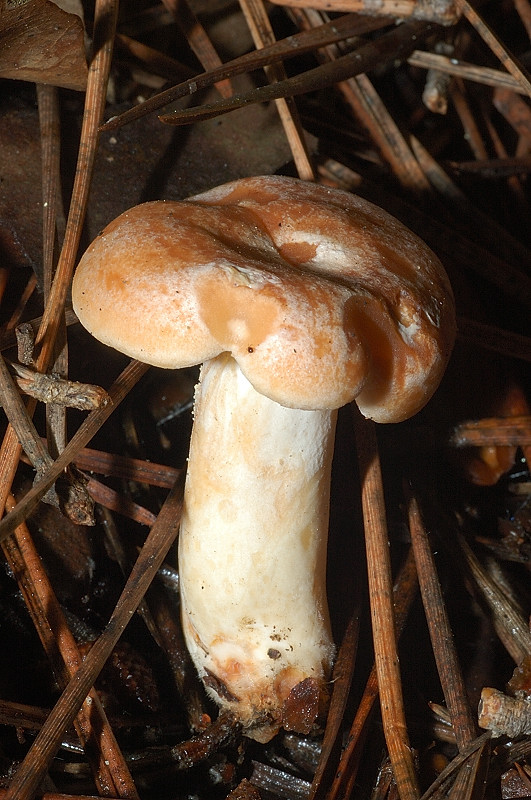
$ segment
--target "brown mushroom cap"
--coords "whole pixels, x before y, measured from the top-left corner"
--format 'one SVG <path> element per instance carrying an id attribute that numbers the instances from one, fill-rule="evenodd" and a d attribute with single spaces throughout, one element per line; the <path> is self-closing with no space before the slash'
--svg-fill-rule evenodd
<path id="1" fill-rule="evenodd" d="M 94 241 L 80 261 L 73 283 L 73 304 L 80 321 L 95 337 L 132 357 L 160 367 L 175 368 L 198 364 L 224 351 L 230 352 L 256 390 L 285 406 L 304 409 L 337 408 L 355 398 L 363 414 L 380 422 L 396 422 L 411 416 L 427 402 L 439 384 L 453 345 L 455 326 L 453 295 L 442 265 L 425 244 L 398 221 L 374 205 L 348 193 L 289 178 L 268 176 L 238 180 L 179 203 L 158 201 L 137 206 L 121 215 Z"/>

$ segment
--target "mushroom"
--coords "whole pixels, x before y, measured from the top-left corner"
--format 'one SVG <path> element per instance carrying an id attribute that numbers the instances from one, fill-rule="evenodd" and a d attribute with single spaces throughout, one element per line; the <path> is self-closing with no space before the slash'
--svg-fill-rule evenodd
<path id="1" fill-rule="evenodd" d="M 454 343 L 455 321 L 452 292 L 441 263 L 421 240 L 380 208 L 348 193 L 285 177 L 269 176 L 237 180 L 181 202 L 154 201 L 130 209 L 109 225 L 83 255 L 75 275 L 72 292 L 74 308 L 81 322 L 97 339 L 135 358 L 163 368 L 180 368 L 203 363 L 196 396 L 179 544 L 179 560 L 182 619 L 187 645 L 209 695 L 239 718 L 248 736 L 267 742 L 281 727 L 309 733 L 325 701 L 334 652 L 327 605 L 325 579 L 330 477 L 337 409 L 355 399 L 363 415 L 379 422 L 399 422 L 421 410 L 438 386 Z"/>

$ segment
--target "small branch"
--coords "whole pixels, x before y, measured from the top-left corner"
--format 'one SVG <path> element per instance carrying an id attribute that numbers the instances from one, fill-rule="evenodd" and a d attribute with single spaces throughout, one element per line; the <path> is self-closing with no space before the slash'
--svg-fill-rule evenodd
<path id="1" fill-rule="evenodd" d="M 15 333 L 17 345 L 17 356 L 19 364 L 27 366 L 31 366 L 34 362 L 35 333 L 31 324 L 29 323 L 22 323 L 15 328 Z"/>
<path id="2" fill-rule="evenodd" d="M 39 401 L 48 404 L 55 404 L 84 411 L 92 411 L 110 402 L 107 392 L 101 387 L 94 385 L 67 380 L 53 373 L 49 375 L 34 371 L 23 365 L 12 363 L 11 365 L 17 375 L 17 383 L 21 391 Z"/>
<path id="3" fill-rule="evenodd" d="M 50 466 L 52 460 L 30 417 L 8 369 L 4 359 L 0 354 L 0 396 L 1 404 L 9 421 L 15 432 L 22 448 L 27 455 L 38 476 L 42 474 L 46 468 Z"/>
<path id="4" fill-rule="evenodd" d="M 0 541 L 11 534 L 16 527 L 32 512 L 46 492 L 82 447 L 87 444 L 135 384 L 147 370 L 148 366 L 139 362 L 132 361 L 109 390 L 110 403 L 92 412 L 81 425 L 64 450 L 45 472 L 41 478 L 17 505 L 17 506 L 0 521 Z"/>
<path id="5" fill-rule="evenodd" d="M 422 95 L 422 99 L 425 106 L 434 113 L 446 115 L 448 106 L 448 91 L 451 81 L 451 75 L 447 72 L 441 70 L 433 66 L 428 69 L 424 89 Z M 455 51 L 455 44 L 442 40 L 435 43 L 434 47 L 438 54 L 443 55 L 453 55 Z M 407 63 L 411 63 L 411 56 Z"/>
<path id="6" fill-rule="evenodd" d="M 0 398 L 10 424 L 17 436 L 22 448 L 27 455 L 36 472 L 36 482 L 40 480 L 53 465 L 53 460 L 37 432 L 19 393 L 16 388 L 2 356 L 0 354 Z M 55 506 L 60 506 L 69 519 L 79 524 L 93 525 L 93 504 L 87 492 L 83 481 L 75 476 L 70 475 L 66 477 L 68 484 L 63 498 L 57 490 L 49 491 L 55 480 L 50 485 L 43 496 L 46 501 Z M 55 475 L 57 479 L 62 471 Z"/>
<path id="7" fill-rule="evenodd" d="M 178 764 L 180 769 L 189 769 L 213 755 L 218 749 L 234 741 L 241 731 L 241 726 L 232 714 L 226 712 L 219 715 L 217 720 L 196 736 L 189 740 L 173 746 L 170 751 L 171 757 L 174 763 Z"/>
<path id="8" fill-rule="evenodd" d="M 0 351 L 4 351 L 10 349 L 18 344 L 18 336 L 28 337 L 28 343 L 26 346 L 26 353 L 33 355 L 33 350 L 34 340 L 42 321 L 42 317 L 38 317 L 33 319 L 19 324 L 18 318 L 13 324 L 9 323 L 6 327 L 0 330 Z M 67 308 L 65 314 L 67 327 L 78 322 L 77 317 L 71 308 Z M 33 364 L 33 359 L 27 360 L 19 357 L 19 362 L 29 365 Z M 30 340 L 33 335 L 33 344 L 30 344 Z M 36 279 L 34 275 L 31 282 Z M 19 335 L 16 331 L 20 331 Z"/>
<path id="9" fill-rule="evenodd" d="M 494 737 L 505 736 L 515 739 L 531 735 L 531 697 L 512 697 L 492 688 L 483 688 L 481 695 L 478 714 L 480 727 L 490 731 Z"/>

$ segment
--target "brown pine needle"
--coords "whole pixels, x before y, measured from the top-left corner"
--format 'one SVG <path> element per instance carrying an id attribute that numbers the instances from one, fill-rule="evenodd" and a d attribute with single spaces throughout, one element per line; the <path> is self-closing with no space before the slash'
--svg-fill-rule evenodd
<path id="1" fill-rule="evenodd" d="M 284 131 L 292 152 L 298 174 L 301 179 L 312 181 L 316 178 L 306 143 L 305 136 L 293 98 L 280 98 L 275 101 Z M 250 30 L 255 46 L 258 50 L 275 43 L 275 36 L 266 10 L 262 0 L 240 0 L 240 5 Z M 280 63 L 265 68 L 266 75 L 271 82 L 286 79 L 287 75 L 284 66 Z"/>
<path id="2" fill-rule="evenodd" d="M 338 83 L 338 88 L 347 104 L 352 108 L 352 113 L 369 132 L 373 140 L 403 186 L 418 193 L 429 193 L 430 185 L 419 166 L 399 127 L 394 121 L 367 75 L 362 74 Z M 323 19 L 322 15 L 311 9 L 301 11 L 297 14 L 304 24 L 314 26 Z M 340 57 L 344 49 L 340 43 L 336 45 L 328 45 L 320 59 L 322 61 L 333 61 Z"/>
<path id="3" fill-rule="evenodd" d="M 434 797 L 438 797 L 447 796 L 445 790 L 443 794 L 438 794 L 442 787 L 446 788 L 453 780 L 455 772 L 460 769 L 467 760 L 473 758 L 476 753 L 485 749 L 489 745 L 490 737 L 490 732 L 479 736 L 452 760 L 437 777 L 430 787 L 422 796 L 419 800 L 430 800 Z"/>
<path id="4" fill-rule="evenodd" d="M 351 102 L 362 123 L 368 128 L 375 142 L 379 147 L 383 156 L 389 163 L 394 173 L 405 188 L 418 193 L 429 194 L 431 188 L 408 144 L 377 93 L 373 85 L 366 75 L 360 75 L 339 86 L 347 100 Z"/>
<path id="5" fill-rule="evenodd" d="M 40 131 L 42 158 L 43 234 L 43 286 L 46 298 L 51 285 L 53 269 L 56 227 L 57 220 L 63 220 L 63 211 L 61 202 L 60 159 L 60 126 L 58 94 L 56 87 L 40 84 L 37 88 L 37 95 L 39 110 Z"/>
<path id="6" fill-rule="evenodd" d="M 118 477 L 128 481 L 133 481 L 163 488 L 171 488 L 180 473 L 179 469 L 122 455 L 86 448 L 82 448 L 74 458 L 74 464 L 80 469 L 108 476 Z"/>
<path id="7" fill-rule="evenodd" d="M 456 650 L 440 584 L 438 578 L 428 536 L 424 527 L 416 497 L 409 493 L 409 526 L 417 567 L 420 588 L 431 641 L 440 680 L 455 734 L 458 747 L 461 751 L 472 742 L 478 733 L 468 701 L 464 682 Z"/>
<path id="8" fill-rule="evenodd" d="M 144 507 L 136 503 L 126 496 L 109 487 L 93 478 L 89 478 L 86 485 L 87 489 L 93 500 L 106 508 L 122 515 L 142 525 L 152 526 L 156 519 L 156 515 Z"/>
<path id="9" fill-rule="evenodd" d="M 179 99 L 211 86 L 224 77 L 232 77 L 249 72 L 305 54 L 329 43 L 348 38 L 352 36 L 365 34 L 382 27 L 382 20 L 370 18 L 360 18 L 356 15 L 345 15 L 329 23 L 322 25 L 319 29 L 298 33 L 257 50 L 241 56 L 224 64 L 216 69 L 200 74 L 162 92 L 119 115 L 110 119 L 101 126 L 101 130 L 113 130 L 159 109 Z"/>
<path id="10" fill-rule="evenodd" d="M 505 594 L 484 568 L 481 562 L 468 543 L 462 536 L 458 535 L 459 552 L 455 555 L 458 561 L 472 579 L 474 590 L 487 607 L 500 640 L 516 664 L 520 664 L 526 656 L 531 655 L 531 634 L 528 623 L 519 609 L 515 605 L 510 597 Z"/>
<path id="11" fill-rule="evenodd" d="M 191 48 L 204 69 L 215 69 L 221 65 L 221 61 L 208 35 L 187 0 L 163 0 L 164 5 L 171 13 L 186 37 Z M 229 80 L 224 80 L 218 83 L 217 87 L 221 95 L 226 98 L 232 96 L 232 89 Z"/>
<path id="12" fill-rule="evenodd" d="M 95 12 L 95 39 L 94 44 L 95 54 L 90 64 L 79 152 L 63 246 L 37 338 L 37 342 L 42 348 L 37 367 L 43 372 L 51 361 L 54 343 L 72 276 L 82 231 L 83 221 L 85 217 L 98 137 L 98 128 L 102 118 L 106 99 L 107 82 L 110 69 L 113 43 L 118 11 L 118 0 L 97 0 Z"/>
<path id="13" fill-rule="evenodd" d="M 509 358 L 519 359 L 531 363 L 531 337 L 519 334 L 466 317 L 460 316 L 458 320 L 458 336 L 464 340 L 484 348 L 501 354 Z"/>
<path id="14" fill-rule="evenodd" d="M 169 494 L 148 536 L 110 619 L 104 631 L 91 648 L 82 664 L 67 686 L 17 771 L 6 794 L 6 800 L 31 800 L 59 746 L 65 729 L 70 726 L 86 696 L 144 595 L 177 535 L 182 505 L 184 474 Z"/>
<path id="15" fill-rule="evenodd" d="M 413 66 L 429 69 L 433 69 L 477 83 L 497 88 L 505 88 L 521 94 L 528 94 L 520 82 L 510 74 L 503 71 L 468 63 L 455 58 L 430 52 L 415 50 L 408 58 L 408 63 Z"/>
<path id="16" fill-rule="evenodd" d="M 308 800 L 321 800 L 327 796 L 327 788 L 336 770 L 336 765 L 341 745 L 341 737 L 343 720 L 355 666 L 359 634 L 360 613 L 358 608 L 353 613 L 350 619 L 335 662 L 332 680 L 333 689 L 319 761 L 313 779 Z"/>
<path id="17" fill-rule="evenodd" d="M 82 663 L 82 659 L 47 575 L 43 567 L 26 524 L 21 524 L 13 537 L 9 537 L 3 544 L 4 553 L 16 577 L 27 607 L 59 683 L 63 688 Z M 106 794 L 113 793 L 122 798 L 139 799 L 134 783 L 95 690 L 91 689 L 74 723 L 93 770 L 95 779 L 101 793 Z M 10 497 L 7 508 L 12 508 L 16 502 Z"/>
<path id="18" fill-rule="evenodd" d="M 529 4 L 529 0 L 514 0 L 514 6 L 516 11 L 520 17 L 523 24 L 526 30 L 528 36 L 531 40 L 531 5 Z"/>
<path id="19" fill-rule="evenodd" d="M 64 316 L 64 306 L 74 267 L 85 215 L 96 150 L 99 124 L 101 120 L 106 99 L 107 82 L 110 69 L 113 42 L 118 12 L 118 0 L 97 0 L 95 8 L 94 49 L 95 54 L 90 63 L 80 144 L 76 171 L 64 241 L 51 289 L 41 322 L 37 339 L 42 347 L 36 363 L 37 369 L 45 373 L 53 358 L 56 338 Z M 12 427 L 8 426 L 0 451 L 0 509 L 4 508 L 13 482 L 21 453 L 21 446 Z M 63 469 L 63 465 L 49 484 L 36 496 L 35 506 Z M 23 514 L 13 519 L 12 531 L 26 518 Z M 34 407 L 30 403 L 28 410 L 31 417 Z"/>
<path id="20" fill-rule="evenodd" d="M 159 116 L 162 122 L 173 125 L 184 125 L 212 118 L 248 105 L 297 95 L 326 88 L 338 82 L 371 70 L 376 67 L 382 68 L 385 64 L 398 58 L 407 57 L 420 40 L 429 34 L 431 27 L 429 23 L 410 22 L 401 25 L 380 37 L 377 41 L 365 44 L 357 50 L 341 57 L 334 61 L 317 67 L 291 78 L 234 96 L 230 99 L 174 112 Z"/>
<path id="21" fill-rule="evenodd" d="M 354 789 L 370 718 L 378 693 L 378 681 L 374 664 L 366 683 L 365 688 L 348 735 L 347 743 L 341 755 L 335 777 L 326 796 L 326 800 L 337 800 L 343 797 L 351 797 Z M 399 573 L 393 592 L 397 636 L 400 637 L 404 629 L 409 611 L 416 596 L 418 588 L 416 568 L 412 550 L 410 550 Z"/>
<path id="22" fill-rule="evenodd" d="M 486 787 L 486 780 L 488 769 L 488 765 L 490 758 L 490 743 L 486 742 L 484 746 L 478 749 L 460 767 L 450 791 L 448 793 L 448 800 L 482 800 Z"/>
<path id="23" fill-rule="evenodd" d="M 420 794 L 406 724 L 397 646 L 393 601 L 391 568 L 383 485 L 374 425 L 372 421 L 363 419 L 356 408 L 354 415 L 356 442 L 362 485 L 362 503 L 364 520 L 372 627 L 382 720 L 390 759 L 401 800 L 417 800 Z"/>
<path id="24" fill-rule="evenodd" d="M 517 62 L 515 58 L 507 49 L 496 35 L 489 27 L 468 0 L 454 0 L 457 6 L 468 20 L 474 27 L 484 41 L 498 58 L 507 70 L 520 84 L 525 94 L 531 97 L 531 78 L 525 69 Z"/>
<path id="25" fill-rule="evenodd" d="M 172 81 L 181 81 L 191 78 L 194 72 L 190 67 L 183 64 L 173 58 L 138 41 L 122 33 L 117 33 L 115 43 L 115 48 L 120 56 L 128 56 L 140 62 L 145 68 L 149 72 Z"/>
<path id="26" fill-rule="evenodd" d="M 291 7 L 323 9 L 332 12 L 345 11 L 378 15 L 401 19 L 408 18 L 428 20 L 443 25 L 455 24 L 459 16 L 454 0 L 447 0 L 435 3 L 431 2 L 421 3 L 416 0 L 379 0 L 375 2 L 371 0 L 272 0 L 272 2 Z"/>

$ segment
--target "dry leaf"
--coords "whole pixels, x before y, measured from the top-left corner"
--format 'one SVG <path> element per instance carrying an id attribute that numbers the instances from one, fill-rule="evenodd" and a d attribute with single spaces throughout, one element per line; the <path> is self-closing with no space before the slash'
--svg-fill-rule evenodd
<path id="1" fill-rule="evenodd" d="M 81 91 L 85 91 L 87 76 L 83 22 L 77 14 L 68 13 L 49 0 L 28 0 L 24 2 L 17 0 L 0 0 L 0 77 L 48 84 Z"/>

